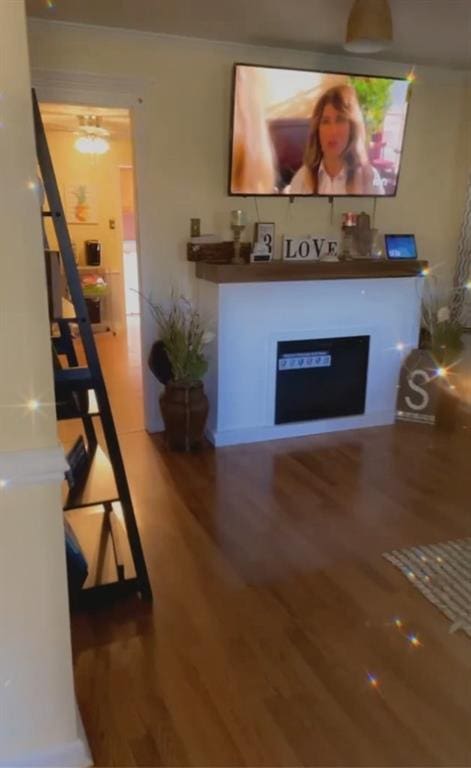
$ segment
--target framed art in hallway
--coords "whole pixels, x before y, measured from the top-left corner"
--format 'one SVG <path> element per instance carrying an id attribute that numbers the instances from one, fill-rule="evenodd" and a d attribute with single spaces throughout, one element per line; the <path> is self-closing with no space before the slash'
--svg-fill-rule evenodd
<path id="1" fill-rule="evenodd" d="M 97 194 L 96 189 L 93 185 L 82 183 L 71 183 L 66 185 L 64 198 L 67 223 L 72 224 L 98 224 Z"/>

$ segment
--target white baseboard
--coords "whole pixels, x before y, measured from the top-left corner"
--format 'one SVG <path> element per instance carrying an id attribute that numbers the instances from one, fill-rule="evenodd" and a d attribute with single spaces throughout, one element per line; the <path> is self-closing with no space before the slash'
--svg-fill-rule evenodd
<path id="1" fill-rule="evenodd" d="M 88 768 L 88 766 L 93 766 L 93 760 L 89 746 L 88 741 L 83 724 L 80 712 L 78 708 L 78 704 L 76 702 L 77 727 L 79 740 L 82 744 L 83 750 L 84 750 L 87 762 L 83 763 L 84 768 Z"/>
<path id="2" fill-rule="evenodd" d="M 376 412 L 371 414 L 349 417 L 337 418 L 315 421 L 293 423 L 289 424 L 222 430 L 207 429 L 206 435 L 210 442 L 217 447 L 251 443 L 281 439 L 317 435 L 340 431 L 389 425 L 395 422 L 395 413 L 387 412 Z"/>
<path id="3" fill-rule="evenodd" d="M 0 766 L 6 768 L 89 768 L 93 763 L 87 744 L 78 737 L 75 741 L 59 745 L 48 750 L 32 753 L 26 756 L 14 759 L 10 759 L 5 762 L 0 761 Z"/>
<path id="4" fill-rule="evenodd" d="M 77 719 L 77 726 L 78 736 L 74 741 L 63 744 L 57 745 L 46 750 L 33 753 L 5 761 L 0 758 L 0 768 L 89 768 L 93 765 L 93 761 L 84 729 L 78 706 L 76 711 Z"/>
<path id="5" fill-rule="evenodd" d="M 146 430 L 149 434 L 153 434 L 164 431 L 165 428 L 161 415 L 156 413 L 151 416 L 148 420 L 145 425 Z"/>

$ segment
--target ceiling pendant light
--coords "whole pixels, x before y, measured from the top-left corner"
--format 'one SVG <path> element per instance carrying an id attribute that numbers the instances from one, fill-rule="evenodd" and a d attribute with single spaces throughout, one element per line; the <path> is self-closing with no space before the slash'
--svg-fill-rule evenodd
<path id="1" fill-rule="evenodd" d="M 369 54 L 376 53 L 388 47 L 393 41 L 393 29 L 391 11 L 388 0 L 354 0 L 347 24 L 346 40 L 344 46 L 346 50 L 355 53 Z"/>
<path id="2" fill-rule="evenodd" d="M 100 137 L 84 135 L 77 138 L 74 144 L 75 148 L 81 153 L 86 154 L 90 154 L 101 155 L 106 153 L 110 147 L 109 142 L 105 139 Z"/>
<path id="3" fill-rule="evenodd" d="M 104 154 L 110 149 L 110 145 L 107 139 L 109 132 L 101 126 L 101 117 L 93 115 L 82 115 L 78 117 L 80 129 L 79 128 L 78 137 L 74 143 L 75 148 L 81 153 L 85 154 L 98 155 Z"/>

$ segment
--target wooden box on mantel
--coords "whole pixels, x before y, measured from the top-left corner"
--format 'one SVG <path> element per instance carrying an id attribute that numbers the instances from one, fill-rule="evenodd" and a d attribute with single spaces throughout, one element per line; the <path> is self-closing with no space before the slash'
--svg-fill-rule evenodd
<path id="1" fill-rule="evenodd" d="M 231 263 L 234 253 L 234 241 L 225 241 L 217 243 L 187 243 L 187 260 L 193 262 L 203 262 L 217 264 L 227 264 Z M 250 242 L 241 242 L 240 247 L 240 253 L 245 262 L 250 263 L 250 254 L 252 246 Z"/>

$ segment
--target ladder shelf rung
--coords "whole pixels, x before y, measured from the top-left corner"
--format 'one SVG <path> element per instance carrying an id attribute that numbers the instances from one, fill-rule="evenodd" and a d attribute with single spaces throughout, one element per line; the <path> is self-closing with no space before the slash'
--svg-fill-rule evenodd
<path id="1" fill-rule="evenodd" d="M 96 446 L 82 477 L 74 488 L 69 489 L 66 482 L 64 482 L 64 511 L 102 505 L 119 501 L 119 496 L 117 490 L 112 467 L 110 461 L 100 446 Z"/>
<path id="2" fill-rule="evenodd" d="M 89 570 L 87 578 L 80 593 L 74 601 L 75 606 L 87 604 L 91 601 L 103 599 L 112 594 L 125 594 L 129 591 L 136 592 L 139 588 L 132 556 L 126 533 L 121 506 L 117 504 L 113 504 L 66 511 L 65 516 L 75 535 L 84 554 Z"/>
<path id="3" fill-rule="evenodd" d="M 113 602 L 118 598 L 128 598 L 137 592 L 141 591 L 141 585 L 138 577 L 132 577 L 108 583 L 100 583 L 95 586 L 88 587 L 84 586 L 79 593 L 71 598 L 71 604 L 74 610 L 88 610 L 91 608 L 99 608 Z"/>
<path id="4" fill-rule="evenodd" d="M 52 321 L 54 323 L 66 322 L 67 323 L 84 323 L 87 321 L 85 317 L 70 316 L 72 317 L 67 317 L 53 318 Z"/>
<path id="5" fill-rule="evenodd" d="M 90 389 L 88 391 L 88 410 L 81 410 L 79 407 L 75 408 L 67 403 L 63 405 L 60 403 L 57 404 L 56 412 L 58 421 L 78 419 L 82 419 L 85 417 L 94 417 L 101 416 L 96 397 L 95 391 Z"/>
<path id="6" fill-rule="evenodd" d="M 92 389 L 93 379 L 91 372 L 87 367 L 73 367 L 71 368 L 66 368 L 55 371 L 54 376 L 56 384 L 69 385 L 71 389 Z"/>

